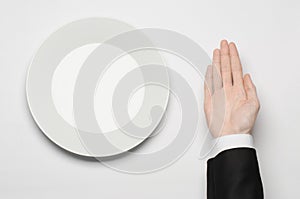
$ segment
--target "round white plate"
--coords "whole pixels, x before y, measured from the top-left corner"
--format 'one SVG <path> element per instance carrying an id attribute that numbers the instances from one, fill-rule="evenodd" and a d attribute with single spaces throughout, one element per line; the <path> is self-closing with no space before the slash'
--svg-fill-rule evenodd
<path id="1" fill-rule="evenodd" d="M 114 37 L 134 29 L 129 25 L 116 20 L 103 18 L 91 18 L 73 22 L 64 26 L 52 34 L 42 45 L 34 57 L 28 71 L 26 87 L 27 100 L 32 114 L 35 121 L 44 134 L 57 145 L 70 152 L 80 155 L 94 157 L 105 157 L 122 153 L 131 149 L 143 142 L 155 129 L 159 124 L 167 107 L 169 96 L 169 90 L 157 85 L 140 86 L 137 97 L 128 95 L 121 92 L 134 87 L 133 83 L 145 83 L 152 82 L 152 78 L 160 84 L 168 87 L 169 80 L 166 67 L 156 67 L 164 64 L 160 55 L 157 51 L 130 52 L 130 56 L 137 62 L 128 61 L 129 64 L 136 63 L 138 67 L 129 66 L 129 72 L 119 83 L 119 93 L 113 93 L 117 100 L 113 98 L 112 107 L 115 114 L 114 117 L 119 128 L 108 130 L 103 129 L 101 124 L 110 123 L 109 118 L 103 115 L 104 107 L 110 107 L 111 103 L 105 104 L 105 100 L 98 104 L 97 92 L 102 84 L 108 85 L 110 81 L 102 81 L 108 66 L 109 58 L 122 58 L 133 46 L 121 46 L 125 43 L 114 41 Z M 88 45 L 94 45 L 86 51 L 88 58 L 79 60 L 66 62 L 71 55 L 77 58 L 75 50 Z M 140 109 L 130 113 L 123 108 L 130 101 L 127 97 L 137 98 L 132 109 Z M 108 69 L 112 71 L 125 71 L 120 63 Z M 141 130 L 141 134 L 136 134 L 140 131 L 129 131 L 133 129 Z M 142 40 L 148 41 L 146 37 L 141 35 Z M 160 111 L 154 112 L 158 106 Z M 128 117 L 132 121 L 127 121 Z M 101 63 L 105 65 L 96 65 Z M 111 62 L 117 61 L 112 59 Z"/>

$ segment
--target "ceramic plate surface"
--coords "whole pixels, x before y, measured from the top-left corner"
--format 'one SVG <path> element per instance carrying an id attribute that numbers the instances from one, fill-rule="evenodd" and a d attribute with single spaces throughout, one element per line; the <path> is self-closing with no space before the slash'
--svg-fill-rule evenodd
<path id="1" fill-rule="evenodd" d="M 169 96 L 169 90 L 163 87 L 168 87 L 169 81 L 166 67 L 161 67 L 164 63 L 159 53 L 153 50 L 139 51 L 133 51 L 138 45 L 127 46 L 126 42 L 122 42 L 122 33 L 135 29 L 129 25 L 119 21 L 105 18 L 91 18 L 73 22 L 64 26 L 52 34 L 40 47 L 34 57 L 28 70 L 26 88 L 27 99 L 31 113 L 35 121 L 44 134 L 57 145 L 68 151 L 82 156 L 99 157 L 105 157 L 119 154 L 129 150 L 143 142 L 155 129 L 159 124 L 167 107 Z M 106 114 L 114 108 L 113 117 L 117 128 L 109 128 L 108 124 L 112 122 Z M 108 92 L 112 97 L 110 103 L 108 99 L 101 101 L 101 96 L 107 96 L 98 92 Z M 149 42 L 142 33 L 139 41 Z M 112 73 L 112 78 L 105 76 L 106 71 Z M 130 98 L 135 98 L 128 109 Z M 115 84 L 114 92 L 108 87 Z M 152 82 L 157 82 L 157 85 L 147 85 Z M 101 90 L 101 85 L 107 88 Z M 118 65 L 116 59 L 121 60 Z M 80 48 L 82 53 L 78 53 Z"/>

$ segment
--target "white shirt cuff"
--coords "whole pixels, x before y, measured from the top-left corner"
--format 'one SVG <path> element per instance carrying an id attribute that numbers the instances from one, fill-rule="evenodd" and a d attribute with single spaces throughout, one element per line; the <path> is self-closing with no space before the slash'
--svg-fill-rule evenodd
<path id="1" fill-rule="evenodd" d="M 250 148 L 254 148 L 253 138 L 252 135 L 248 134 L 233 134 L 235 135 L 230 135 L 222 136 L 218 138 L 214 139 L 214 145 L 210 153 L 210 158 L 212 158 L 219 154 L 221 152 L 229 149 L 238 148 L 244 148 L 242 147 Z"/>

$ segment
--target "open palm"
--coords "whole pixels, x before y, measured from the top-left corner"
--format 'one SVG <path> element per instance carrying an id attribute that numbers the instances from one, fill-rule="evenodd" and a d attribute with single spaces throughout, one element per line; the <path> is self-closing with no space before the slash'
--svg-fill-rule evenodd
<path id="1" fill-rule="evenodd" d="M 254 125 L 259 109 L 259 101 L 256 93 L 256 89 L 251 79 L 249 74 L 243 76 L 242 68 L 237 49 L 234 43 L 228 44 L 227 40 L 222 40 L 220 49 L 215 49 L 213 55 L 213 64 L 207 68 L 205 83 L 205 100 L 204 105 L 207 122 L 210 130 L 214 137 L 217 137 L 232 134 L 250 133 L 250 131 Z"/>

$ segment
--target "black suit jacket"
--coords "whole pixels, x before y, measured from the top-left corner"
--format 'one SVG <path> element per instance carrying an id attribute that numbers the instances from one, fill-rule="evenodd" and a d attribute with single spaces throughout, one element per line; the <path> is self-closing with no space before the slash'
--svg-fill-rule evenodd
<path id="1" fill-rule="evenodd" d="M 215 157 L 208 160 L 207 175 L 207 198 L 210 199 L 263 199 L 263 188 L 255 149 L 249 148 L 236 148 L 224 151 L 220 153 Z"/>

